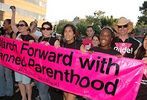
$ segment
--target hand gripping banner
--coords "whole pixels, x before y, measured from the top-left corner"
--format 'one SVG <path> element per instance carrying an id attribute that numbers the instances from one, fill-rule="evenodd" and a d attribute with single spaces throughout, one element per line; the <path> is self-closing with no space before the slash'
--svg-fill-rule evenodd
<path id="1" fill-rule="evenodd" d="M 117 57 L 101 53 L 95 53 L 91 54 L 87 53 L 83 53 L 77 50 L 62 48 L 56 48 L 52 46 L 46 46 L 41 44 L 24 42 L 16 40 L 0 37 L 0 64 L 1 64 L 15 71 L 26 75 L 34 79 L 59 89 L 78 95 L 89 98 L 92 100 L 135 100 L 143 73 L 143 64 L 141 61 L 132 59 L 124 58 L 117 58 Z"/>

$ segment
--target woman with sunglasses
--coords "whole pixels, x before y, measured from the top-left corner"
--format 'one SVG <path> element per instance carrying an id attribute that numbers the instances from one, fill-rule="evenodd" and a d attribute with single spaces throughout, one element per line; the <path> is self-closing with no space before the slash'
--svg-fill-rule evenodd
<path id="1" fill-rule="evenodd" d="M 52 32 L 53 32 L 52 28 L 52 24 L 49 22 L 45 22 L 42 24 L 41 31 L 42 35 L 43 36 L 39 37 L 38 42 L 42 44 L 49 45 L 54 45 L 54 44 L 56 40 L 56 38 L 54 37 L 52 37 Z"/>
<path id="2" fill-rule="evenodd" d="M 52 24 L 49 22 L 44 22 L 42 25 L 41 30 L 42 36 L 39 37 L 38 42 L 42 44 L 47 46 L 50 45 L 54 46 L 54 44 L 56 40 L 56 38 L 55 37 L 51 37 L 53 36 L 51 35 L 53 31 L 52 28 Z M 41 100 L 51 100 L 50 93 L 48 92 L 49 88 L 49 86 L 43 83 L 36 81 L 37 89 L 38 87 L 39 95 Z"/>
<path id="3" fill-rule="evenodd" d="M 16 35 L 16 39 L 24 41 L 33 42 L 35 42 L 35 40 L 30 34 L 29 28 L 27 23 L 25 23 L 27 22 L 23 20 L 19 21 L 19 24 L 18 22 L 17 27 L 15 23 L 15 18 L 16 10 L 14 6 L 11 6 L 10 8 L 12 11 L 11 26 L 13 31 Z M 22 100 L 31 100 L 32 96 L 32 89 L 31 82 L 31 78 L 28 77 L 22 74 L 15 72 L 15 81 L 19 83 L 18 84 L 22 98 Z"/>
<path id="4" fill-rule="evenodd" d="M 147 35 L 146 33 L 143 39 L 142 45 L 139 49 L 136 55 L 136 59 L 143 60 L 145 64 L 145 66 L 143 75 L 140 87 L 138 93 L 136 100 L 146 100 L 147 98 Z"/>

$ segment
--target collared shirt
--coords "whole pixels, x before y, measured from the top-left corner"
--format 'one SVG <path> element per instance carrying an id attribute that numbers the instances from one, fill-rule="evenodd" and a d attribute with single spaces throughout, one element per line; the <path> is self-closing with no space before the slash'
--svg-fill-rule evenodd
<path id="1" fill-rule="evenodd" d="M 134 58 L 136 53 L 137 53 L 138 48 L 142 45 L 141 44 L 137 39 L 130 37 L 123 42 L 119 37 L 117 37 L 113 39 L 112 44 L 112 48 L 117 51 L 121 53 L 124 57 Z"/>

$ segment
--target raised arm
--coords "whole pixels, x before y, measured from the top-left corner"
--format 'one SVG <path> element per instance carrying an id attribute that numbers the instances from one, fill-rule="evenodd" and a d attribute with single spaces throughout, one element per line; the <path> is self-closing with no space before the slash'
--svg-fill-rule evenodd
<path id="1" fill-rule="evenodd" d="M 15 35 L 18 31 L 18 29 L 15 22 L 15 18 L 16 10 L 15 6 L 11 6 L 10 8 L 12 11 L 11 24 L 12 29 Z"/>

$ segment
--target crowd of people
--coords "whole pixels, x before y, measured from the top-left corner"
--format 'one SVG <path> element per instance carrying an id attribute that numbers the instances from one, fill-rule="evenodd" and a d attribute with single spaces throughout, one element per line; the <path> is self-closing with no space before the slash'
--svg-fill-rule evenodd
<path id="1" fill-rule="evenodd" d="M 51 45 L 56 47 L 60 47 L 79 50 L 82 52 L 87 52 L 91 54 L 91 53 L 96 52 L 100 52 L 112 55 L 119 57 L 125 57 L 143 60 L 146 64 L 147 62 L 147 35 L 145 34 L 144 38 L 142 42 L 142 43 L 133 37 L 132 37 L 128 34 L 131 33 L 133 29 L 133 24 L 131 21 L 124 17 L 119 18 L 117 22 L 114 26 L 114 28 L 116 32 L 116 34 L 115 34 L 113 29 L 109 26 L 103 27 L 98 35 L 95 31 L 93 27 L 94 26 L 87 26 L 86 32 L 85 32 L 87 36 L 83 39 L 81 40 L 77 39 L 77 34 L 76 28 L 74 25 L 70 24 L 66 24 L 63 29 L 62 36 L 60 39 L 54 36 L 52 36 L 53 30 L 53 28 L 52 23 L 48 22 L 48 21 L 43 23 L 39 32 L 37 29 L 37 22 L 36 20 L 31 22 L 29 26 L 26 21 L 22 20 L 20 20 L 17 25 L 15 22 L 16 7 L 12 6 L 11 7 L 12 15 L 11 19 L 5 19 L 3 26 L 1 29 L 1 36 L 10 38 L 22 41 L 35 42 L 46 45 L 46 46 Z M 0 64 L 0 100 L 14 100 L 14 94 L 17 91 L 14 91 L 14 87 L 18 86 L 18 88 L 20 92 L 21 99 L 22 100 L 38 100 L 32 96 L 33 87 L 35 86 L 37 88 L 36 91 L 38 91 L 38 95 L 35 97 L 39 97 L 40 100 L 89 100 L 88 98 L 79 96 L 77 95 L 51 87 L 45 84 L 35 80 L 25 75 L 15 72 Z M 137 97 L 135 98 L 138 100 L 143 100 L 147 99 L 147 71 L 145 68 L 143 76 Z M 15 99 L 17 100 L 21 100 L 17 98 L 16 98 Z"/>

